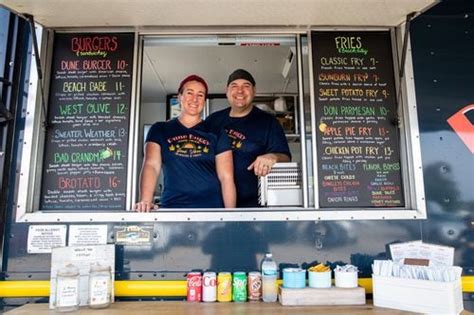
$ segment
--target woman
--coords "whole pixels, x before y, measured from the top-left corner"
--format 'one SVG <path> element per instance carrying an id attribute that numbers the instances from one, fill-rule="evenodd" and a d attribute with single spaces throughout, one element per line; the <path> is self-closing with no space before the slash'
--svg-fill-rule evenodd
<path id="1" fill-rule="evenodd" d="M 201 117 L 208 91 L 207 83 L 200 77 L 196 75 L 190 75 L 181 82 L 178 91 L 178 99 L 181 105 L 181 113 L 179 117 L 166 122 L 158 122 L 153 125 L 148 133 L 145 144 L 144 157 L 140 178 L 140 201 L 135 205 L 134 210 L 140 212 L 147 212 L 158 207 L 153 203 L 153 195 L 155 190 L 157 179 L 162 169 L 164 173 L 164 189 L 161 198 L 161 208 L 217 208 L 221 207 L 232 208 L 236 207 L 236 193 L 233 175 L 232 153 L 228 138 L 224 132 L 218 135 L 209 132 Z"/>

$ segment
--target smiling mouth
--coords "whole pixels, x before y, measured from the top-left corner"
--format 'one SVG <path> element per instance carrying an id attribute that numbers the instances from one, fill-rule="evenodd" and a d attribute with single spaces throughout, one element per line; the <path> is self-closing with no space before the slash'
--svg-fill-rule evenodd
<path id="1" fill-rule="evenodd" d="M 238 102 L 244 102 L 248 99 L 247 98 L 242 96 L 237 96 L 239 97 L 234 97 L 234 99 Z"/>

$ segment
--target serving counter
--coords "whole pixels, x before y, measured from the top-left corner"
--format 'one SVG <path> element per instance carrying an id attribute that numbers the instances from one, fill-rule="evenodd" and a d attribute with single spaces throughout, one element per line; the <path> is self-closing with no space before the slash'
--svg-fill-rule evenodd
<path id="1" fill-rule="evenodd" d="M 303 314 L 342 314 L 347 315 L 370 314 L 385 314 L 389 315 L 402 314 L 416 314 L 408 312 L 384 308 L 374 307 L 369 300 L 369 304 L 357 306 L 282 306 L 278 303 L 190 303 L 182 301 L 142 301 L 140 302 L 118 302 L 105 309 L 91 309 L 86 307 L 82 308 L 77 312 L 73 312 L 68 314 L 91 314 L 95 315 L 114 314 L 124 314 L 129 315 L 134 313 L 145 314 L 177 315 L 186 314 L 199 315 L 197 314 L 214 315 L 255 315 L 270 314 L 277 315 L 290 314 L 294 315 Z M 61 314 L 49 309 L 47 304 L 28 304 L 7 312 L 10 315 L 26 315 Z M 469 314 L 469 312 L 465 311 L 460 314 Z"/>

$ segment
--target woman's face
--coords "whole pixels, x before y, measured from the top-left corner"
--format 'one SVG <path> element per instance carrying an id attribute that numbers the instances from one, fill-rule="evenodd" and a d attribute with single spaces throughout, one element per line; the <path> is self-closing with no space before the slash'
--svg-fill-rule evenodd
<path id="1" fill-rule="evenodd" d="M 201 83 L 197 81 L 188 81 L 183 87 L 181 94 L 179 94 L 179 98 L 181 106 L 183 113 L 189 115 L 193 116 L 200 115 L 204 107 L 206 92 L 205 86 Z"/>

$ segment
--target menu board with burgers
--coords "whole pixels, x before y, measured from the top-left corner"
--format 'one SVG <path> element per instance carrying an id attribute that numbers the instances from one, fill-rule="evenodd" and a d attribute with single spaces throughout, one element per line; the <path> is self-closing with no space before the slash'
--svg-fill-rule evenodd
<path id="1" fill-rule="evenodd" d="M 134 33 L 69 33 L 55 35 L 54 44 L 44 157 L 40 203 L 40 210 L 104 210 L 125 209 L 128 149 L 133 61 Z"/>

